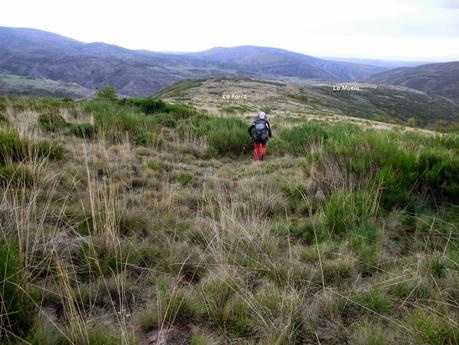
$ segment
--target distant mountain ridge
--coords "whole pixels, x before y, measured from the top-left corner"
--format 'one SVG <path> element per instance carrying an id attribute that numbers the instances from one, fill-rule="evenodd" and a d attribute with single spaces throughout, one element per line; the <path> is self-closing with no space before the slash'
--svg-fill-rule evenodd
<path id="1" fill-rule="evenodd" d="M 90 94 L 100 87 L 114 86 L 121 95 L 140 97 L 149 96 L 181 80 L 196 79 L 224 76 L 243 76 L 257 79 L 294 81 L 314 83 L 323 82 L 344 82 L 363 81 L 369 83 L 399 85 L 459 101 L 459 62 L 431 64 L 393 69 L 379 60 L 345 59 L 341 61 L 328 60 L 277 48 L 253 46 L 219 47 L 196 53 L 176 52 L 156 52 L 145 50 L 132 50 L 102 42 L 86 43 L 52 33 L 35 29 L 0 27 L 0 75 L 13 75 L 35 80 L 56 81 L 51 89 L 58 91 L 59 86 L 68 83 L 81 85 L 82 94 Z M 19 84 L 12 87 L 6 82 L 0 85 L 0 93 L 6 93 L 15 90 L 21 91 Z"/>
<path id="2" fill-rule="evenodd" d="M 402 86 L 422 91 L 434 95 L 446 97 L 459 102 L 459 61 L 442 63 L 428 64 L 415 67 L 405 67 L 394 69 L 370 76 L 362 80 L 371 83 L 393 85 Z"/>
<path id="3" fill-rule="evenodd" d="M 258 72 L 262 74 L 273 76 L 282 76 L 294 78 L 315 79 L 327 81 L 350 81 L 359 79 L 366 76 L 386 70 L 386 68 L 370 65 L 320 59 L 311 56 L 276 48 L 252 46 L 239 46 L 230 48 L 218 47 L 190 55 L 195 56 L 216 62 L 220 62 L 236 64 L 239 68 Z"/>
<path id="4" fill-rule="evenodd" d="M 414 67 L 426 64 L 436 63 L 432 61 L 410 61 L 388 60 L 369 59 L 359 58 L 353 58 L 331 57 L 321 57 L 322 59 L 329 60 L 347 62 L 362 64 L 366 64 L 369 65 L 382 67 L 388 69 L 393 69 L 403 67 Z"/>
<path id="5" fill-rule="evenodd" d="M 241 75 L 267 79 L 289 79 L 305 81 L 350 81 L 367 77 L 372 74 L 382 72 L 385 68 L 359 64 L 324 60 L 301 54 L 275 48 L 248 46 L 229 48 L 215 48 L 199 53 L 164 53 L 141 50 L 132 50 L 104 43 L 85 43 L 49 32 L 31 29 L 0 27 L 0 74 L 9 75 L 17 75 L 29 78 L 44 79 L 76 83 L 88 89 L 95 89 L 107 86 L 114 86 L 120 93 L 130 96 L 148 96 L 180 80 L 212 77 Z"/>

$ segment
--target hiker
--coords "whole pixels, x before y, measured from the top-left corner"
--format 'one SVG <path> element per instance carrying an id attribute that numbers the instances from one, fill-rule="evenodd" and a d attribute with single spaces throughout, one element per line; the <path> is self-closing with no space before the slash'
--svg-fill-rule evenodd
<path id="1" fill-rule="evenodd" d="M 248 130 L 249 133 L 255 143 L 254 150 L 255 159 L 258 161 L 263 160 L 266 153 L 266 143 L 268 139 L 272 136 L 271 128 L 268 121 L 266 120 L 266 116 L 264 112 L 260 112 L 257 120 L 252 123 Z"/>

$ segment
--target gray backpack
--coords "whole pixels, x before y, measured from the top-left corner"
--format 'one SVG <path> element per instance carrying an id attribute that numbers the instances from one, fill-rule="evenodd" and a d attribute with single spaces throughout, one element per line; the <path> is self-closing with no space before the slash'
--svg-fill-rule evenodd
<path id="1" fill-rule="evenodd" d="M 267 139 L 269 135 L 268 130 L 266 126 L 266 121 L 264 120 L 260 119 L 255 122 L 255 126 L 253 132 L 252 131 L 252 136 L 255 142 L 263 142 Z"/>

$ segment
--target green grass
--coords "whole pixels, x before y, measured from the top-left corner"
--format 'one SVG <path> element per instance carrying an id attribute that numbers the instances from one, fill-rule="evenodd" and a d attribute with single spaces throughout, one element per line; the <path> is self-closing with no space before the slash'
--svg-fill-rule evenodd
<path id="1" fill-rule="evenodd" d="M 97 129 L 93 124 L 89 123 L 79 123 L 77 124 L 72 124 L 68 129 L 68 133 L 72 135 L 77 137 L 89 139 L 93 139 L 96 135 L 97 133 Z"/>
<path id="2" fill-rule="evenodd" d="M 248 124 L 238 118 L 218 118 L 206 116 L 195 116 L 185 123 L 179 130 L 183 130 L 189 128 L 195 135 L 207 137 L 209 144 L 209 149 L 208 156 L 213 157 L 228 155 L 235 157 L 244 155 L 251 150 L 253 144 L 247 130 L 248 128 Z"/>
<path id="3" fill-rule="evenodd" d="M 54 132 L 65 129 L 68 125 L 66 121 L 61 115 L 53 113 L 44 113 L 39 116 L 38 120 L 39 126 L 43 129 L 47 131 Z"/>
<path id="4" fill-rule="evenodd" d="M 12 131 L 4 131 L 0 133 L 0 166 L 5 165 L 8 161 L 17 162 L 21 161 L 25 159 L 27 154 L 27 145 L 25 141 L 21 140 L 16 132 Z"/>
<path id="5" fill-rule="evenodd" d="M 189 290 L 182 288 L 173 288 L 170 284 L 170 282 L 162 281 L 155 292 L 154 300 L 150 303 L 144 311 L 140 312 L 137 316 L 143 329 L 148 330 L 158 328 L 162 325 L 169 325 L 186 321 L 191 319 L 200 313 L 200 307 L 190 294 Z"/>
<path id="6" fill-rule="evenodd" d="M 278 122 L 268 146 L 268 161 L 259 164 L 248 154 L 253 145 L 247 132 L 249 121 L 234 115 L 218 117 L 156 100 L 87 100 L 71 102 L 53 99 L 8 98 L 10 111 L 37 109 L 38 114 L 66 114 L 66 128 L 47 130 L 37 131 L 34 123 L 28 129 L 0 131 L 0 268 L 9 281 L 0 285 L 8 299 L 8 307 L 27 325 L 12 328 L 13 333 L 33 344 L 138 344 L 160 328 L 177 328 L 186 343 L 213 345 L 225 342 L 257 345 L 280 344 L 457 344 L 457 279 L 459 211 L 455 189 L 459 143 L 456 135 L 430 136 L 393 130 L 374 130 L 352 125 L 301 121 Z M 20 293 L 23 287 L 39 312 L 22 313 L 29 302 Z M 54 324 L 46 321 L 43 311 L 53 319 Z M 315 198 L 319 188 L 325 197 Z M 81 138 L 69 140 L 70 133 Z"/>
<path id="7" fill-rule="evenodd" d="M 39 79 L 31 79 L 16 75 L 8 75 L 2 78 L 3 82 L 13 86 L 26 87 L 31 87 L 52 90 L 54 90 L 54 86 L 46 81 L 47 80 Z"/>
<path id="8" fill-rule="evenodd" d="M 387 297 L 376 291 L 371 292 L 359 293 L 352 299 L 363 309 L 362 312 L 374 312 L 379 314 L 383 314 L 389 312 L 393 307 L 393 303 Z"/>
<path id="9" fill-rule="evenodd" d="M 177 176 L 177 181 L 184 187 L 188 185 L 192 182 L 193 176 L 190 174 L 186 173 L 182 173 Z"/>
<path id="10" fill-rule="evenodd" d="M 11 237 L 0 243 L 0 279 L 1 283 L 0 288 L 1 301 L 0 328 L 0 337 L 5 340 L 14 339 L 11 334 L 15 334 L 22 336 L 26 334 L 31 325 L 34 312 L 34 305 L 27 294 L 27 290 L 25 276 L 18 245 L 16 240 Z"/>
<path id="11" fill-rule="evenodd" d="M 31 186 L 33 182 L 33 175 L 30 171 L 25 168 L 12 166 L 6 166 L 4 167 L 0 167 L 0 185 L 5 187 L 8 186 L 16 187 L 27 186 Z"/>
<path id="12" fill-rule="evenodd" d="M 147 169 L 148 167 L 151 171 L 152 170 L 156 171 L 161 169 L 161 164 L 157 162 L 153 161 L 147 163 Z"/>
<path id="13" fill-rule="evenodd" d="M 416 333 L 417 338 L 421 341 L 434 345 L 453 345 L 459 343 L 459 329 L 447 322 L 424 310 L 416 310 L 407 318 L 407 323 Z"/>

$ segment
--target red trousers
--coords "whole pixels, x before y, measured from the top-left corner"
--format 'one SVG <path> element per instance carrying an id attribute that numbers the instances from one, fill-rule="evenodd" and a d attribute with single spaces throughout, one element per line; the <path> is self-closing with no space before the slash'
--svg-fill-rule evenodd
<path id="1" fill-rule="evenodd" d="M 258 162 L 258 160 L 262 160 L 263 158 L 266 154 L 266 143 L 261 144 L 261 143 L 258 144 L 256 143 L 255 142 L 254 151 L 255 158 Z"/>

